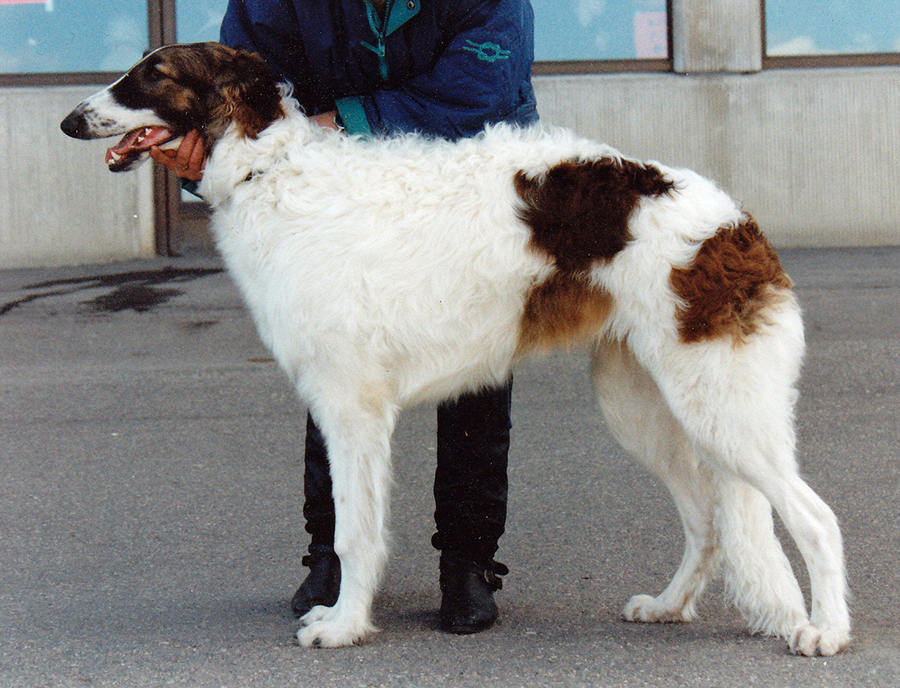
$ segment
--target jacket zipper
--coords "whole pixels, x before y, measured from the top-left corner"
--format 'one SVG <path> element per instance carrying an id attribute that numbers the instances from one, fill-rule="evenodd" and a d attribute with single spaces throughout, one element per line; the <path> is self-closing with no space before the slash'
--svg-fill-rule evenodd
<path id="1" fill-rule="evenodd" d="M 387 81 L 389 73 L 385 45 L 386 31 L 393 4 L 393 0 L 387 0 L 383 20 L 379 15 L 370 1 L 366 0 L 365 4 L 370 27 L 375 35 L 376 41 L 375 46 L 365 41 L 360 41 L 361 45 L 371 51 L 377 56 L 379 65 L 379 70 L 382 81 Z"/>

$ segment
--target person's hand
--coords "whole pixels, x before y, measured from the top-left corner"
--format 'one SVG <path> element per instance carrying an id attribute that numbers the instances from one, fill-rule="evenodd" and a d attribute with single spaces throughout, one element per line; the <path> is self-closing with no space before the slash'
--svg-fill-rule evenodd
<path id="1" fill-rule="evenodd" d="M 206 154 L 205 143 L 198 131 L 192 130 L 185 135 L 177 150 L 163 150 L 156 146 L 150 148 L 150 156 L 154 161 L 173 172 L 179 177 L 183 179 L 198 181 L 202 179 L 206 161 Z"/>
<path id="2" fill-rule="evenodd" d="M 151 158 L 156 162 L 176 174 L 179 178 L 197 181 L 202 179 L 206 161 L 206 150 L 204 141 L 198 131 L 192 130 L 185 135 L 177 150 L 163 149 L 155 146 L 150 149 Z M 341 128 L 336 121 L 336 111 L 330 111 L 311 117 L 309 120 L 322 127 L 337 130 Z"/>
<path id="3" fill-rule="evenodd" d="M 309 120 L 320 127 L 336 130 L 340 130 L 342 128 L 337 123 L 336 119 L 337 111 L 329 111 L 310 117 Z"/>

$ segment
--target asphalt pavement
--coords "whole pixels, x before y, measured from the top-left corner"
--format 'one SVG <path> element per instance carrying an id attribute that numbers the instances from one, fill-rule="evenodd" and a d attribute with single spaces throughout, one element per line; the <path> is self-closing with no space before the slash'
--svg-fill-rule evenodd
<path id="1" fill-rule="evenodd" d="M 900 248 L 783 251 L 805 312 L 809 347 L 798 410 L 799 456 L 804 474 L 841 519 L 853 598 L 854 643 L 846 653 L 830 658 L 792 657 L 781 640 L 748 636 L 737 613 L 724 605 L 721 581 L 712 583 L 695 624 L 646 625 L 621 622 L 619 612 L 631 594 L 661 592 L 680 560 L 683 535 L 666 493 L 616 448 L 595 412 L 586 380 L 586 354 L 575 351 L 527 364 L 516 372 L 508 528 L 497 557 L 512 570 L 497 597 L 502 617 L 494 629 L 472 636 L 451 636 L 437 630 L 437 553 L 431 549 L 434 411 L 415 408 L 404 414 L 394 439 L 393 555 L 374 609 L 380 632 L 366 646 L 316 651 L 297 646 L 289 599 L 305 573 L 299 561 L 307 541 L 302 518 L 302 451 L 305 411 L 258 339 L 233 285 L 212 259 L 165 259 L 107 266 L 0 272 L 0 687 L 160 686 L 218 687 L 506 686 L 800 686 L 900 686 L 900 516 L 900 422 Z M 806 590 L 806 573 L 789 543 L 787 550 Z"/>

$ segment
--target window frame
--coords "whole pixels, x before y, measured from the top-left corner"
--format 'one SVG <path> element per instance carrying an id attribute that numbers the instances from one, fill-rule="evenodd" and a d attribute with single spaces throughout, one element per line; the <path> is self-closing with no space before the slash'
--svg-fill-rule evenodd
<path id="1" fill-rule="evenodd" d="M 667 58 L 645 58 L 596 60 L 534 61 L 533 75 L 572 75 L 637 72 L 673 72 L 672 15 L 672 0 L 666 0 L 667 26 Z M 0 87 L 76 86 L 109 83 L 120 76 L 122 72 L 40 72 L 36 73 L 0 73 Z M 147 0 L 148 24 L 148 49 L 152 50 L 176 41 L 176 29 L 175 0 Z"/>
<path id="2" fill-rule="evenodd" d="M 669 72 L 673 72 L 672 15 L 673 0 L 666 0 L 668 57 L 662 58 L 646 58 L 599 60 L 537 61 L 533 65 L 533 74 L 538 76 Z M 761 0 L 762 70 L 894 66 L 900 66 L 900 52 L 849 54 L 828 54 L 773 56 L 767 54 L 766 0 Z M 76 86 L 108 83 L 120 76 L 122 72 L 49 72 L 45 73 L 0 73 L 0 87 Z M 148 22 L 148 46 L 151 50 L 176 40 L 175 0 L 147 0 Z"/>
<path id="3" fill-rule="evenodd" d="M 900 65 L 900 52 L 820 54 L 781 56 L 768 56 L 767 43 L 766 0 L 761 0 L 762 70 L 781 69 L 804 69 L 827 68 L 860 67 L 895 66 Z"/>
<path id="4" fill-rule="evenodd" d="M 673 71 L 673 59 L 669 58 L 646 58 L 601 60 L 567 61 L 534 61 L 532 68 L 532 75 L 574 75 L 620 73 L 635 72 L 668 72 Z M 669 50 L 671 55 L 671 29 L 669 29 Z"/>
<path id="5" fill-rule="evenodd" d="M 673 0 L 666 0 L 667 32 L 667 58 L 636 58 L 585 60 L 560 60 L 556 61 L 546 60 L 535 60 L 532 67 L 532 75 L 577 75 L 619 73 L 672 72 L 674 68 L 672 22 Z"/>
<path id="6" fill-rule="evenodd" d="M 32 87 L 89 85 L 110 83 L 121 76 L 122 71 L 110 72 L 46 72 L 24 73 L 0 73 L 0 87 Z M 152 50 L 175 40 L 175 0 L 146 0 L 148 21 L 148 50 Z"/>

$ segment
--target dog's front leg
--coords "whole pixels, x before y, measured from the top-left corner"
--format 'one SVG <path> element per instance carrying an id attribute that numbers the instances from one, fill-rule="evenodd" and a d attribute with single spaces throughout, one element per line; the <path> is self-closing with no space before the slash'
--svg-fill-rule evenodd
<path id="1" fill-rule="evenodd" d="M 388 410 L 377 414 L 368 409 L 350 413 L 345 410 L 333 418 L 323 415 L 316 419 L 325 437 L 328 450 L 335 508 L 335 549 L 341 563 L 341 580 L 339 596 L 334 607 L 316 606 L 300 620 L 303 626 L 297 633 L 298 639 L 303 646 L 332 647 L 349 646 L 360 642 L 377 630 L 370 621 L 372 601 L 387 557 L 386 523 L 389 506 L 390 468 L 390 439 L 396 414 Z"/>

